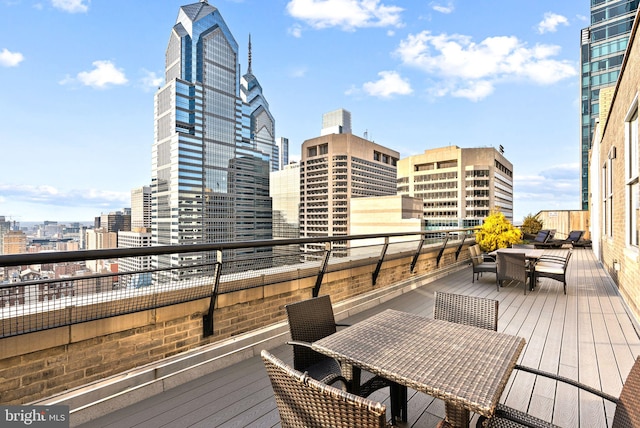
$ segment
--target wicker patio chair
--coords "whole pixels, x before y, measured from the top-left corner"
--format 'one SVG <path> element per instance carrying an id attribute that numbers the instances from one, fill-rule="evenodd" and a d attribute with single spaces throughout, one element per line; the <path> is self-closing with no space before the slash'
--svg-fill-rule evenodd
<path id="1" fill-rule="evenodd" d="M 535 263 L 532 274 L 532 282 L 542 277 L 548 277 L 563 283 L 563 289 L 565 296 L 567 288 L 566 273 L 572 253 L 570 249 L 564 256 L 548 255 L 544 255 Z"/>
<path id="2" fill-rule="evenodd" d="M 386 408 L 383 404 L 361 397 L 352 394 L 316 380 L 308 375 L 292 368 L 266 350 L 262 350 L 261 355 L 270 379 L 283 428 L 295 427 L 304 428 L 347 427 L 353 428 L 360 427 L 388 427 L 386 415 Z"/>
<path id="3" fill-rule="evenodd" d="M 530 273 L 527 268 L 526 258 L 524 253 L 515 253 L 497 252 L 497 289 L 499 290 L 505 280 L 521 282 L 524 284 L 524 294 L 526 294 L 527 288 L 527 280 L 530 276 Z"/>
<path id="4" fill-rule="evenodd" d="M 574 380 L 535 369 L 517 365 L 515 368 L 572 385 L 580 389 L 591 393 L 616 404 L 616 408 L 612 423 L 611 428 L 625 428 L 640 427 L 640 358 L 637 358 L 628 375 L 623 387 L 619 399 Z M 548 428 L 556 426 L 548 422 L 509 407 L 500 403 L 496 409 L 495 416 L 491 418 L 479 417 L 476 428 L 503 428 L 536 427 Z"/>
<path id="5" fill-rule="evenodd" d="M 325 295 L 293 303 L 285 306 L 292 340 L 288 343 L 293 346 L 294 360 L 294 368 L 302 372 L 306 372 L 313 378 L 328 384 L 333 384 L 338 381 L 342 382 L 349 391 L 354 389 L 343 374 L 350 371 L 349 367 L 343 367 L 334 359 L 311 349 L 310 344 L 313 342 L 336 332 L 339 326 L 349 327 L 347 324 L 336 324 L 330 296 Z M 406 401 L 407 391 L 405 387 L 368 372 L 362 371 L 359 389 L 359 395 L 366 397 L 375 391 L 390 386 L 390 395 L 392 406 L 392 417 L 400 416 L 401 410 L 406 408 L 401 405 L 402 400 Z M 406 411 L 402 418 L 406 421 Z"/>
<path id="6" fill-rule="evenodd" d="M 434 318 L 471 326 L 497 331 L 498 315 L 498 306 L 499 302 L 496 300 L 472 296 L 443 292 L 435 291 Z"/>
<path id="7" fill-rule="evenodd" d="M 497 267 L 494 259 L 490 256 L 482 253 L 478 244 L 476 244 L 469 247 L 469 250 L 473 266 L 473 271 L 472 282 L 474 282 L 476 278 L 479 279 L 480 273 L 487 272 L 496 274 L 497 270 Z"/>

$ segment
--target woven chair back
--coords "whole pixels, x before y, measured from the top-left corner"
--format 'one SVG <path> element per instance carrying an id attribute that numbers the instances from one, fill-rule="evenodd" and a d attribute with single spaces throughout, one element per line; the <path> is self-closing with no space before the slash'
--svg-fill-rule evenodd
<path id="1" fill-rule="evenodd" d="M 512 280 L 526 284 L 528 274 L 527 274 L 525 254 L 523 253 L 515 253 L 497 252 L 497 281 Z"/>
<path id="2" fill-rule="evenodd" d="M 350 427 L 378 428 L 387 426 L 386 413 L 386 407 L 380 403 L 354 395 L 318 381 L 299 371 L 295 370 L 267 351 L 263 349 L 261 356 L 270 379 L 283 428 L 297 427 L 301 428 Z"/>
<path id="3" fill-rule="evenodd" d="M 637 358 L 624 383 L 615 412 L 612 424 L 612 428 L 625 428 L 640 427 L 640 358 Z"/>
<path id="4" fill-rule="evenodd" d="M 285 306 L 292 340 L 307 342 L 311 343 L 334 333 L 337 331 L 333 309 L 329 295 L 325 295 L 290 304 Z M 293 346 L 294 360 L 294 368 L 301 371 L 329 357 L 302 346 Z"/>
<path id="5" fill-rule="evenodd" d="M 439 319 L 466 325 L 497 331 L 498 313 L 498 301 L 496 300 L 472 296 L 441 292 L 435 292 L 434 315 L 434 319 Z"/>

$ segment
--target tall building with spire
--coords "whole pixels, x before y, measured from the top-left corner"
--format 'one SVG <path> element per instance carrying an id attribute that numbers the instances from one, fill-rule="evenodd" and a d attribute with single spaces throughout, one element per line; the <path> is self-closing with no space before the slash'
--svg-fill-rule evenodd
<path id="1" fill-rule="evenodd" d="M 583 210 L 589 210 L 589 155 L 595 127 L 595 120 L 600 114 L 600 90 L 615 85 L 619 75 L 639 1 L 635 0 L 591 0 L 590 13 L 590 26 L 581 30 L 581 117 L 581 205 Z"/>
<path id="2" fill-rule="evenodd" d="M 180 7 L 176 23 L 172 28 L 166 53 L 165 83 L 155 94 L 155 139 L 152 151 L 152 241 L 154 245 L 183 245 L 268 239 L 272 237 L 271 200 L 269 196 L 269 175 L 274 159 L 274 122 L 261 88 L 251 69 L 251 49 L 247 74 L 241 76 L 238 45 L 218 9 L 203 1 Z M 153 262 L 156 267 L 174 267 L 207 262 L 208 254 L 157 256 Z M 222 256 L 227 260 L 241 255 L 231 251 Z"/>

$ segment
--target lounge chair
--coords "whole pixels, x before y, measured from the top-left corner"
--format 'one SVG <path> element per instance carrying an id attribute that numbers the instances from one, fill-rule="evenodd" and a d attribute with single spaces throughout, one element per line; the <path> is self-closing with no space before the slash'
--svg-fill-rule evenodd
<path id="1" fill-rule="evenodd" d="M 532 241 L 533 245 L 543 244 L 553 237 L 555 233 L 553 233 L 553 235 L 551 230 L 540 230 Z"/>
<path id="2" fill-rule="evenodd" d="M 575 243 L 581 240 L 585 232 L 581 230 L 575 230 L 570 232 L 566 239 L 550 239 L 543 243 L 539 243 L 534 246 L 537 248 L 560 248 L 567 243 L 573 247 Z"/>

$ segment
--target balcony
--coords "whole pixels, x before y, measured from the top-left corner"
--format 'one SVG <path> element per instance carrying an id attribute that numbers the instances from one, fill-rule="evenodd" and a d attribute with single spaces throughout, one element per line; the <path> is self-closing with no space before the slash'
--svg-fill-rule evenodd
<path id="1" fill-rule="evenodd" d="M 633 361 L 640 353 L 640 340 L 637 320 L 631 314 L 612 281 L 590 249 L 575 249 L 568 272 L 568 293 L 563 295 L 562 284 L 547 278 L 541 279 L 536 291 L 523 295 L 522 286 L 506 286 L 497 292 L 494 275 L 486 274 L 473 284 L 466 248 L 473 240 L 457 238 L 427 245 L 419 240 L 401 242 L 398 236 L 378 237 L 379 244 L 350 250 L 348 258 L 329 258 L 325 270 L 320 262 L 307 266 L 314 273 L 306 279 L 298 273 L 295 286 L 285 286 L 283 280 L 273 285 L 244 287 L 250 280 L 248 276 L 234 277 L 232 282 L 243 289 L 218 295 L 215 311 L 225 313 L 228 303 L 220 300 L 234 300 L 248 311 L 247 303 L 268 301 L 267 295 L 286 295 L 288 302 L 309 297 L 317 285 L 319 294 L 331 294 L 338 321 L 352 324 L 388 308 L 432 316 L 434 292 L 438 290 L 491 298 L 499 300 L 499 331 L 523 337 L 527 342 L 519 363 L 576 379 L 617 397 Z M 34 404 L 70 404 L 72 426 L 113 427 L 277 426 L 279 421 L 270 385 L 259 356 L 260 349 L 269 349 L 287 362 L 291 362 L 291 349 L 286 345 L 287 329 L 281 302 L 272 308 L 273 321 L 253 330 L 249 329 L 131 369 L 117 375 L 106 376 L 30 402 Z M 562 426 L 599 427 L 610 426 L 614 408 L 591 396 L 560 387 L 527 373 L 515 372 L 511 377 L 501 401 Z M 444 402 L 409 390 L 408 422 L 400 426 L 433 427 L 444 417 Z M 22 346 L 31 333 L 0 339 L 4 345 Z M 389 405 L 388 388 L 369 397 Z M 221 337 L 223 317 L 215 318 L 214 331 Z M 205 298 L 198 308 L 205 313 L 208 303 Z M 100 332 L 95 328 L 93 340 L 99 340 Z M 121 341 L 126 343 L 130 334 L 122 334 Z M 345 288 L 359 288 L 349 295 Z M 157 318 L 167 316 L 157 309 Z M 366 236 L 369 244 L 374 237 Z M 57 361 L 51 361 L 52 371 Z"/>

